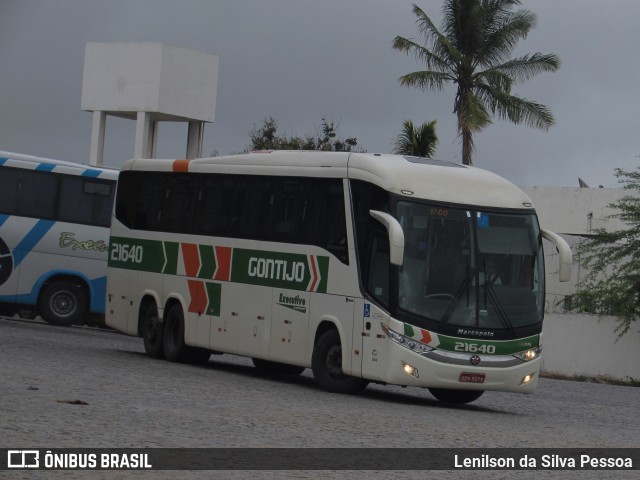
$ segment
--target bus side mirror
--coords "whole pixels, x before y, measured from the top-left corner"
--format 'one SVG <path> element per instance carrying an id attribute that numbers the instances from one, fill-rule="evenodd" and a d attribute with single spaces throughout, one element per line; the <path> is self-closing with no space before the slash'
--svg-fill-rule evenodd
<path id="1" fill-rule="evenodd" d="M 558 250 L 559 254 L 559 282 L 568 282 L 571 278 L 571 274 L 573 258 L 571 250 L 567 242 L 561 237 L 555 233 L 542 228 L 541 233 L 544 238 L 552 242 Z"/>
<path id="2" fill-rule="evenodd" d="M 390 263 L 402 267 L 404 254 L 404 233 L 400 224 L 394 217 L 387 213 L 373 210 L 370 210 L 370 215 L 384 225 L 388 232 L 390 249 Z"/>

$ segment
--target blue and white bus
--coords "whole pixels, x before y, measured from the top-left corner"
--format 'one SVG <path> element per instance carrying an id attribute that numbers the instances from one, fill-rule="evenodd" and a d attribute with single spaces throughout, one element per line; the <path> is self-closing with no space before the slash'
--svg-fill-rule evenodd
<path id="1" fill-rule="evenodd" d="M 4 311 L 29 316 L 38 314 L 50 324 L 67 325 L 84 322 L 87 317 L 104 315 L 107 255 L 110 220 L 118 171 L 0 151 L 0 305 Z"/>

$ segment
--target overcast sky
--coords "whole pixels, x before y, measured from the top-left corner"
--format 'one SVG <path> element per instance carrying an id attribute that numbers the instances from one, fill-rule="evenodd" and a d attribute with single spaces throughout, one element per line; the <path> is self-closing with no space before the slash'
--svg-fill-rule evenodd
<path id="1" fill-rule="evenodd" d="M 220 64 L 215 122 L 205 127 L 204 154 L 230 154 L 248 147 L 250 130 L 270 115 L 277 120 L 282 134 L 304 135 L 318 128 L 323 116 L 339 123 L 342 136 L 356 137 L 360 146 L 370 152 L 389 152 L 405 118 L 418 123 L 436 119 L 439 142 L 435 157 L 442 160 L 461 162 L 453 110 L 454 88 L 431 93 L 399 86 L 398 76 L 423 68 L 414 59 L 390 48 L 394 36 L 419 37 L 411 4 L 416 3 L 440 26 L 442 0 L 55 0 L 0 0 L 0 150 L 88 163 L 92 116 L 80 109 L 85 42 L 160 42 L 218 55 Z M 542 74 L 514 88 L 514 93 L 551 107 L 558 123 L 546 132 L 497 120 L 475 138 L 475 165 L 492 171 L 520 185 L 578 186 L 578 176 L 592 186 L 616 187 L 614 167 L 635 168 L 640 164 L 640 63 L 637 53 L 640 36 L 640 0 L 524 0 L 522 7 L 537 13 L 538 25 L 519 45 L 516 53 L 556 53 L 562 61 L 559 72 Z M 135 122 L 111 117 L 107 118 L 105 165 L 117 167 L 133 155 Z M 161 123 L 157 156 L 164 158 L 184 157 L 186 144 L 186 124 Z"/>

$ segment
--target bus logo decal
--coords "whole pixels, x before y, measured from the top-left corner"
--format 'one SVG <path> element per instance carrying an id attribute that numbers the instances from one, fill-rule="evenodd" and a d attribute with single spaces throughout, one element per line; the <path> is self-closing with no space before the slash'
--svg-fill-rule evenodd
<path id="1" fill-rule="evenodd" d="M 278 288 L 326 293 L 329 257 L 312 255 L 241 249 L 234 248 L 232 252 L 232 265 L 230 279 L 233 282 L 257 285 L 270 286 Z"/>
<path id="2" fill-rule="evenodd" d="M 73 232 L 61 232 L 59 240 L 59 244 L 60 248 L 65 248 L 70 247 L 74 251 L 78 249 L 83 250 L 91 251 L 104 252 L 108 250 L 108 245 L 104 241 L 100 240 L 97 241 L 93 240 L 87 240 L 81 241 L 74 239 L 75 233 Z"/>
<path id="3" fill-rule="evenodd" d="M 228 247 L 120 237 L 112 237 L 110 242 L 109 267 L 175 275 L 179 273 L 194 278 L 267 286 L 294 290 L 326 293 L 328 280 L 329 256 L 324 256 L 234 248 Z M 185 268 L 182 273 L 178 272 L 178 263 Z"/>
<path id="4" fill-rule="evenodd" d="M 307 310 L 306 305 L 306 300 L 298 295 L 294 297 L 285 295 L 280 292 L 279 297 L 277 304 L 286 308 L 296 311 L 300 313 L 306 313 Z"/>

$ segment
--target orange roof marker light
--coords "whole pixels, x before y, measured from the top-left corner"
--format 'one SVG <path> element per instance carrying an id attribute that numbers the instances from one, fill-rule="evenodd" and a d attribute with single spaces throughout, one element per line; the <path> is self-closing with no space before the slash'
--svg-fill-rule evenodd
<path id="1" fill-rule="evenodd" d="M 189 164 L 190 160 L 188 159 L 175 159 L 173 163 L 173 172 L 188 172 L 189 170 Z"/>

